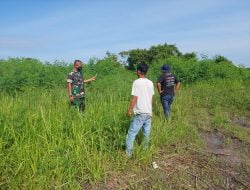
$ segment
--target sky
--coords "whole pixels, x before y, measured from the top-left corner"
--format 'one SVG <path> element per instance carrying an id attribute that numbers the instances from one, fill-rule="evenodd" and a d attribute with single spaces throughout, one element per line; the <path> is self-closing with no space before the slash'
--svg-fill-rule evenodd
<path id="1" fill-rule="evenodd" d="M 53 0 L 0 0 L 0 59 L 5 59 L 9 57 L 29 57 L 52 62 L 56 60 L 62 60 L 68 62 L 72 62 L 76 59 L 80 59 L 86 62 L 93 57 L 100 58 L 104 57 L 106 52 L 117 53 L 126 50 L 138 48 L 148 48 L 153 45 L 164 44 L 175 44 L 181 52 L 185 53 L 190 52 L 196 52 L 198 56 L 202 55 L 206 55 L 211 58 L 216 55 L 223 55 L 237 65 L 241 64 L 250 67 L 250 0 L 151 0 Z"/>

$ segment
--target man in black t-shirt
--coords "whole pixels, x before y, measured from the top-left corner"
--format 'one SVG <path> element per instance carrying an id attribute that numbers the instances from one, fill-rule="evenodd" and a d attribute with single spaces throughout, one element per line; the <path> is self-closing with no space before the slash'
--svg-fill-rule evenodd
<path id="1" fill-rule="evenodd" d="M 161 69 L 163 73 L 159 78 L 157 82 L 157 88 L 160 95 L 161 102 L 163 107 L 164 113 L 167 119 L 170 115 L 170 109 L 172 102 L 173 102 L 175 93 L 179 90 L 180 86 L 180 82 L 175 75 L 170 72 L 170 66 L 166 64 L 162 66 Z"/>

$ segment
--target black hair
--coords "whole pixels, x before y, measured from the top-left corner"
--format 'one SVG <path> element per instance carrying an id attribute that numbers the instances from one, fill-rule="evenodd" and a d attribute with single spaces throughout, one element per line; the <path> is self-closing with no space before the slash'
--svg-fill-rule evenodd
<path id="1" fill-rule="evenodd" d="M 138 64 L 137 67 L 137 71 L 139 71 L 143 74 L 145 75 L 147 73 L 148 69 L 148 65 L 144 63 L 140 64 Z"/>
<path id="2" fill-rule="evenodd" d="M 74 65 L 78 62 L 82 63 L 82 61 L 80 60 L 75 60 L 74 63 Z"/>

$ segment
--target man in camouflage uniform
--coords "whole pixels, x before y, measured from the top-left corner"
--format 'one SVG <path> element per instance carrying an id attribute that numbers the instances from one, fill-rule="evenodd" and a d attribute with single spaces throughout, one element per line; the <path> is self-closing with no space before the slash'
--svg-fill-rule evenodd
<path id="1" fill-rule="evenodd" d="M 85 94 L 84 83 L 88 83 L 92 81 L 96 80 L 96 77 L 93 77 L 87 80 L 84 80 L 82 72 L 82 68 L 83 64 L 80 60 L 75 60 L 74 63 L 74 67 L 73 72 L 70 72 L 67 78 L 68 88 L 69 99 L 71 103 L 71 105 L 77 108 L 81 111 L 84 111 L 85 107 Z"/>

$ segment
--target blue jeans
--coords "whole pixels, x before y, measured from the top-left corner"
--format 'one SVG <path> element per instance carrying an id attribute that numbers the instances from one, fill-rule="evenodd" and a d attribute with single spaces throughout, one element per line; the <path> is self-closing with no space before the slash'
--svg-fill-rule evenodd
<path id="1" fill-rule="evenodd" d="M 164 95 L 166 96 L 161 96 L 161 102 L 163 107 L 164 113 L 166 118 L 169 118 L 170 114 L 170 111 L 171 105 L 174 99 L 174 96 L 172 95 Z"/>
<path id="2" fill-rule="evenodd" d="M 147 148 L 149 141 L 150 132 L 151 124 L 151 116 L 147 114 L 137 114 L 139 115 L 135 115 L 130 125 L 126 139 L 126 152 L 127 156 L 131 157 L 132 155 L 134 141 L 136 136 L 141 128 L 143 129 L 143 134 L 145 138 L 145 140 L 144 138 L 145 144 L 144 143 L 145 148 Z"/>

